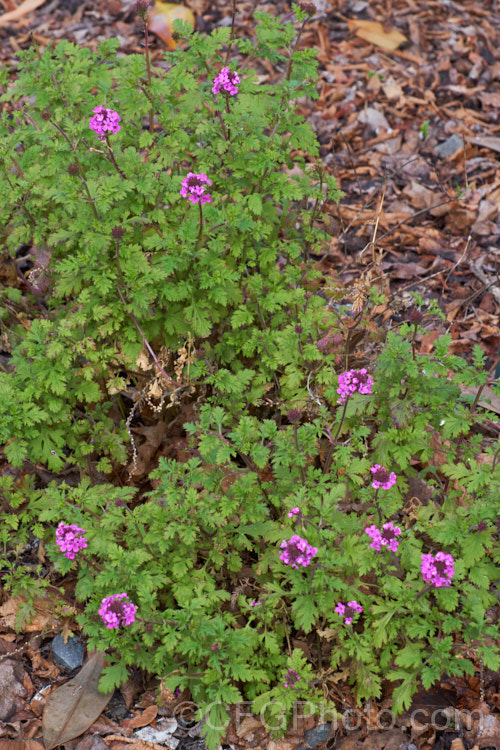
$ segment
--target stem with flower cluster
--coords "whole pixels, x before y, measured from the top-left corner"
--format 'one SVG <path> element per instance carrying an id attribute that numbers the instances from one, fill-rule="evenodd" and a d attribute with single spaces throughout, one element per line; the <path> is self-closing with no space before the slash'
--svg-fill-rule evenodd
<path id="1" fill-rule="evenodd" d="M 197 242 L 197 250 L 199 249 L 201 245 L 203 226 L 203 218 L 202 203 L 200 199 L 198 202 L 199 209 L 200 221 L 199 232 Z"/>
<path id="2" fill-rule="evenodd" d="M 323 475 L 327 473 L 330 466 L 331 459 L 335 445 L 337 444 L 337 440 L 342 428 L 345 419 L 348 401 L 349 401 L 349 395 L 347 395 L 344 402 L 343 411 L 341 416 L 340 423 L 335 436 L 332 441 L 331 445 L 327 452 L 323 469 Z"/>
<path id="3" fill-rule="evenodd" d="M 414 598 L 414 601 L 418 599 L 423 595 L 429 591 L 432 587 L 433 586 L 432 583 L 427 583 L 423 588 Z"/>

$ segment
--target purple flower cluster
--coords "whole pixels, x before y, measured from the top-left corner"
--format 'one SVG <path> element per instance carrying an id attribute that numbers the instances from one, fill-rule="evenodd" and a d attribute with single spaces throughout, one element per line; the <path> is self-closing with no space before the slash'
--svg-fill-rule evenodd
<path id="1" fill-rule="evenodd" d="M 61 522 L 56 531 L 56 544 L 65 555 L 66 559 L 74 560 L 79 551 L 87 547 L 87 539 L 85 535 L 85 529 L 80 528 L 75 524 L 67 525 Z"/>
<path id="2" fill-rule="evenodd" d="M 299 507 L 295 507 L 287 514 L 289 518 L 292 518 L 297 515 L 301 516 L 301 512 Z"/>
<path id="3" fill-rule="evenodd" d="M 238 92 L 238 86 L 241 82 L 237 72 L 231 72 L 228 67 L 224 67 L 214 79 L 213 83 L 212 94 L 218 94 L 222 90 L 234 97 Z"/>
<path id="4" fill-rule="evenodd" d="M 451 579 L 455 572 L 454 567 L 454 559 L 452 555 L 442 552 L 438 552 L 434 558 L 432 554 L 422 554 L 421 569 L 423 580 L 427 583 L 432 583 L 436 588 L 440 588 L 444 586 L 449 586 Z"/>
<path id="5" fill-rule="evenodd" d="M 339 395 L 339 403 L 343 403 L 348 397 L 356 392 L 363 394 L 371 394 L 374 382 L 372 377 L 367 374 L 367 370 L 364 368 L 360 370 L 350 370 L 343 374 L 339 375 L 337 392 Z"/>
<path id="6" fill-rule="evenodd" d="M 101 608 L 97 611 L 108 629 L 118 628 L 122 625 L 126 626 L 132 624 L 135 620 L 135 615 L 137 608 L 130 600 L 126 593 L 121 593 L 104 598 L 101 603 Z"/>
<path id="7" fill-rule="evenodd" d="M 99 140 L 105 141 L 105 132 L 116 133 L 122 128 L 119 124 L 121 119 L 117 112 L 102 105 L 99 105 L 93 109 L 94 116 L 90 118 L 89 125 L 90 129 L 94 130 L 98 135 Z"/>
<path id="8" fill-rule="evenodd" d="M 394 526 L 393 522 L 387 522 L 382 527 L 382 532 L 374 525 L 369 526 L 365 530 L 372 540 L 371 547 L 379 551 L 384 547 L 388 547 L 389 550 L 396 552 L 398 548 L 399 543 L 395 538 L 402 533 L 400 528 Z"/>
<path id="9" fill-rule="evenodd" d="M 310 564 L 312 559 L 317 554 L 318 549 L 312 546 L 304 539 L 297 535 L 293 535 L 289 541 L 284 540 L 279 547 L 283 550 L 279 556 L 281 561 L 293 568 L 298 568 L 299 565 L 306 567 Z"/>
<path id="10" fill-rule="evenodd" d="M 354 600 L 349 602 L 345 606 L 343 603 L 339 602 L 335 608 L 335 612 L 337 612 L 341 618 L 345 616 L 345 624 L 349 625 L 351 624 L 356 613 L 359 612 L 359 613 L 363 612 L 363 607 Z"/>
<path id="11" fill-rule="evenodd" d="M 300 680 L 300 677 L 296 671 L 290 668 L 287 672 L 285 678 L 287 680 L 284 684 L 285 688 L 291 687 L 297 682 Z"/>
<path id="12" fill-rule="evenodd" d="M 186 198 L 195 204 L 199 202 L 202 204 L 211 202 L 211 196 L 209 193 L 205 193 L 206 185 L 210 186 L 211 182 L 207 175 L 203 174 L 204 173 L 197 174 L 190 172 L 184 179 L 181 186 L 180 195 Z"/>
<path id="13" fill-rule="evenodd" d="M 373 481 L 371 485 L 375 490 L 381 488 L 388 491 L 396 482 L 396 474 L 392 471 L 389 475 L 389 471 L 384 467 L 378 464 L 371 467 L 370 470 L 373 476 Z"/>

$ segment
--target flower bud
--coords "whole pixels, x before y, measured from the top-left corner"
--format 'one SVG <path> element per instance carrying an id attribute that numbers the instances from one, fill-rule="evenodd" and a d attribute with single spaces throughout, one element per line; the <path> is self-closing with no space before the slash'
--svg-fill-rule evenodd
<path id="1" fill-rule="evenodd" d="M 148 12 L 150 4 L 147 0 L 138 0 L 135 7 L 135 11 L 137 15 L 144 21 Z"/>
<path id="2" fill-rule="evenodd" d="M 307 13 L 307 15 L 312 16 L 317 12 L 316 6 L 311 2 L 299 2 L 298 4 L 300 8 L 303 12 Z"/>
<path id="3" fill-rule="evenodd" d="M 117 240 L 118 240 L 122 239 L 125 233 L 123 228 L 121 225 L 117 225 L 112 229 L 111 233 L 113 238 Z"/>
<path id="4" fill-rule="evenodd" d="M 421 323 L 424 317 L 422 312 L 416 308 L 413 308 L 410 313 L 409 320 L 412 325 L 417 325 Z"/>
<path id="5" fill-rule="evenodd" d="M 80 169 L 78 164 L 76 163 L 72 163 L 68 166 L 67 170 L 68 174 L 72 176 L 77 176 L 79 173 Z"/>

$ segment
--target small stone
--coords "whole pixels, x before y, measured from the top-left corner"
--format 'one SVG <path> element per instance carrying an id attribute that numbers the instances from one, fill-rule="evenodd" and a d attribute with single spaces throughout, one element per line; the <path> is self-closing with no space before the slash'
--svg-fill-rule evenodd
<path id="1" fill-rule="evenodd" d="M 455 153 L 458 149 L 463 148 L 464 144 L 463 140 L 459 137 L 454 134 L 434 149 L 437 154 L 443 158 L 451 155 Z"/>
<path id="2" fill-rule="evenodd" d="M 23 707 L 26 694 L 26 690 L 22 683 L 24 672 L 22 665 L 18 662 L 9 659 L 0 662 L 0 722 L 6 722 L 19 710 Z"/>
<path id="3" fill-rule="evenodd" d="M 298 747 L 297 750 L 306 750 L 309 748 L 315 749 L 319 743 L 326 742 L 330 736 L 331 722 L 327 722 L 326 724 L 316 726 L 310 729 L 305 732 L 305 744 Z"/>
<path id="4" fill-rule="evenodd" d="M 132 738 L 136 740 L 141 740 L 145 742 L 164 745 L 171 750 L 176 750 L 180 740 L 172 736 L 173 732 L 177 729 L 177 722 L 175 719 L 171 719 L 156 727 L 148 726 L 134 732 Z"/>
<path id="5" fill-rule="evenodd" d="M 77 636 L 68 637 L 65 645 L 62 635 L 58 634 L 54 638 L 52 642 L 52 652 L 54 660 L 57 664 L 66 669 L 72 671 L 82 665 L 84 652 L 84 646 Z"/>

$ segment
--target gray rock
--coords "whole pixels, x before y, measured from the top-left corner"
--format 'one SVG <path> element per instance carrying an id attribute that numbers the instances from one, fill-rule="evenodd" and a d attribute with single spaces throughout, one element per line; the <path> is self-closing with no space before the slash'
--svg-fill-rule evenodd
<path id="1" fill-rule="evenodd" d="M 460 148 L 463 148 L 464 142 L 461 138 L 454 134 L 434 149 L 437 154 L 443 158 L 444 158 L 453 154 Z"/>
<path id="2" fill-rule="evenodd" d="M 22 664 L 13 660 L 0 661 L 0 722 L 6 722 L 19 710 L 24 706 L 24 698 L 27 694 L 22 682 L 24 671 Z"/>
<path id="3" fill-rule="evenodd" d="M 327 741 L 330 735 L 331 722 L 327 722 L 327 723 L 310 729 L 305 732 L 305 739 L 306 741 L 304 745 L 299 745 L 297 750 L 305 750 L 309 748 L 315 749 L 319 743 Z"/>
<path id="4" fill-rule="evenodd" d="M 176 750 L 180 740 L 172 736 L 172 734 L 177 728 L 177 721 L 174 719 L 170 719 L 158 724 L 158 727 L 147 726 L 133 733 L 133 739 L 137 739 L 156 744 L 164 745 L 171 750 Z"/>
<path id="5" fill-rule="evenodd" d="M 72 671 L 82 665 L 84 652 L 84 648 L 83 644 L 77 636 L 68 637 L 66 645 L 62 636 L 59 634 L 54 637 L 51 646 L 54 660 L 57 664 L 66 669 Z"/>

